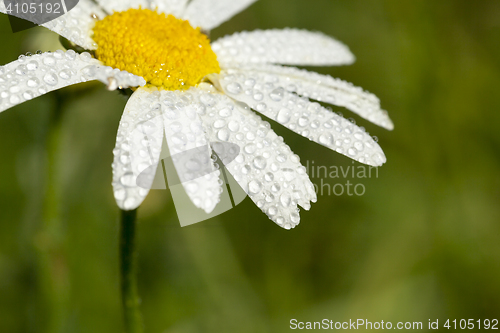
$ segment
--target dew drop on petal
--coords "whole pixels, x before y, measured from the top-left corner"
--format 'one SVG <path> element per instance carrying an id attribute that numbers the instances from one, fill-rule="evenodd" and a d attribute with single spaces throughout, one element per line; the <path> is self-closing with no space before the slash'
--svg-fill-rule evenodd
<path id="1" fill-rule="evenodd" d="M 227 91 L 232 94 L 237 94 L 241 93 L 242 89 L 239 83 L 234 82 L 229 84 L 228 84 L 226 88 Z"/>
<path id="2" fill-rule="evenodd" d="M 45 83 L 51 86 L 55 86 L 58 82 L 58 79 L 56 75 L 52 73 L 48 73 L 44 75 L 43 79 Z"/>
<path id="3" fill-rule="evenodd" d="M 117 200 L 124 200 L 126 196 L 126 192 L 125 189 L 121 188 L 114 191 L 114 196 L 116 199 Z"/>
<path id="4" fill-rule="evenodd" d="M 262 184 L 257 180 L 253 180 L 248 183 L 249 194 L 253 195 L 257 194 L 261 191 L 262 187 Z"/>
<path id="5" fill-rule="evenodd" d="M 274 180 L 274 174 L 269 172 L 264 175 L 264 180 L 268 182 L 270 182 Z"/>
<path id="6" fill-rule="evenodd" d="M 298 224 L 300 221 L 300 215 L 298 213 L 294 212 L 290 214 L 290 219 L 293 223 Z"/>
<path id="7" fill-rule="evenodd" d="M 285 208 L 289 206 L 291 202 L 291 197 L 289 193 L 285 192 L 281 194 L 280 199 L 280 203 L 281 203 L 284 208 L 285 206 Z"/>
<path id="8" fill-rule="evenodd" d="M 282 124 L 286 124 L 291 118 L 291 112 L 289 109 L 283 108 L 278 112 L 276 120 Z"/>
<path id="9" fill-rule="evenodd" d="M 269 216 L 273 216 L 277 214 L 278 211 L 276 207 L 273 206 L 269 207 L 269 208 L 267 212 Z"/>
<path id="10" fill-rule="evenodd" d="M 133 173 L 129 172 L 127 172 L 121 177 L 120 178 L 120 183 L 125 186 L 131 187 L 135 186 L 135 178 Z"/>
<path id="11" fill-rule="evenodd" d="M 277 101 L 277 102 L 282 100 L 284 96 L 285 91 L 283 87 L 281 87 L 274 89 L 269 95 L 269 96 L 273 101 Z"/>
<path id="12" fill-rule="evenodd" d="M 326 146 L 328 146 L 332 145 L 333 141 L 333 138 L 331 134 L 329 133 L 324 133 L 320 135 L 319 140 L 320 143 Z"/>
<path id="13" fill-rule="evenodd" d="M 261 156 L 258 156 L 254 158 L 253 163 L 256 169 L 262 170 L 266 167 L 267 163 L 265 158 Z"/>
<path id="14" fill-rule="evenodd" d="M 228 127 L 232 132 L 236 132 L 239 130 L 239 126 L 240 127 L 238 122 L 234 120 L 233 120 L 228 123 Z"/>
<path id="15" fill-rule="evenodd" d="M 230 136 L 229 131 L 226 130 L 226 129 L 222 129 L 218 131 L 217 135 L 218 139 L 222 141 L 226 141 L 228 140 Z"/>

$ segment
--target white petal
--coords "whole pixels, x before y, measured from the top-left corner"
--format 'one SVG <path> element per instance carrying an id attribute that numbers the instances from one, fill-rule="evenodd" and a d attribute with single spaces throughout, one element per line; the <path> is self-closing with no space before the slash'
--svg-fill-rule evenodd
<path id="1" fill-rule="evenodd" d="M 205 111 L 202 116 L 210 141 L 230 142 L 241 147 L 238 156 L 233 160 L 225 165 L 227 169 L 242 188 L 265 214 L 281 227 L 288 229 L 295 227 L 300 221 L 297 204 L 308 210 L 310 206 L 310 201 L 316 202 L 316 194 L 304 167 L 300 164 L 300 160 L 274 131 L 270 128 L 270 124 L 264 121 L 247 107 L 219 93 L 207 93 L 199 95 L 198 100 Z"/>
<path id="2" fill-rule="evenodd" d="M 206 30 L 210 30 L 218 26 L 246 8 L 257 0 L 192 0 L 187 9 L 184 18 L 190 21 L 191 25 L 195 27 L 200 27 Z"/>
<path id="3" fill-rule="evenodd" d="M 212 43 L 212 49 L 216 54 L 220 63 L 224 65 L 235 63 L 251 64 L 252 63 L 272 63 L 294 65 L 318 65 L 322 66 L 333 65 L 343 65 L 353 63 L 355 59 L 348 47 L 336 40 L 321 33 L 295 29 L 285 29 L 283 30 L 258 30 L 250 32 L 243 32 L 224 37 Z"/>
<path id="4" fill-rule="evenodd" d="M 116 11 L 117 12 L 125 11 L 131 8 L 135 8 L 136 9 L 140 7 L 145 8 L 151 8 L 148 0 L 97 0 L 98 3 L 110 14 Z"/>
<path id="5" fill-rule="evenodd" d="M 177 17 L 182 17 L 186 9 L 186 5 L 188 1 L 189 0 L 153 0 L 150 5 L 152 9 L 157 9 L 159 13 L 171 14 Z"/>
<path id="6" fill-rule="evenodd" d="M 65 14 L 53 20 L 41 25 L 53 31 L 82 47 L 89 50 L 93 50 L 97 48 L 97 46 L 91 37 L 93 28 L 96 20 L 91 16 L 94 14 L 101 19 L 105 17 L 104 12 L 95 3 L 90 0 L 79 0 L 78 4 L 75 7 Z M 6 13 L 4 2 L 0 0 L 0 12 Z"/>
<path id="7" fill-rule="evenodd" d="M 59 50 L 30 56 L 22 56 L 18 59 L 0 68 L 0 112 L 25 101 L 63 87 L 91 80 L 99 80 L 105 83 L 111 89 L 121 86 L 125 88 L 145 84 L 144 78 L 122 71 L 104 66 L 97 60 L 92 58 L 89 53 L 78 54 L 72 50 L 64 51 Z"/>
<path id="8" fill-rule="evenodd" d="M 344 107 L 350 110 L 373 123 L 390 130 L 394 128 L 393 123 L 389 117 L 387 111 L 380 108 L 380 101 L 376 96 L 368 92 L 345 81 L 328 76 L 296 68 L 271 65 L 263 65 L 253 66 L 243 66 L 234 70 L 229 70 L 229 72 L 242 72 L 249 76 L 258 76 L 267 83 L 272 83 L 277 86 L 283 86 L 290 92 L 322 102 Z"/>
<path id="9" fill-rule="evenodd" d="M 116 147 L 113 151 L 114 157 L 113 166 L 113 189 L 116 202 L 121 209 L 130 210 L 137 208 L 142 202 L 150 190 L 158 165 L 163 137 L 163 120 L 160 108 L 155 108 L 158 98 L 154 93 L 156 89 L 139 88 L 132 95 L 128 101 L 121 119 L 117 135 Z"/>
<path id="10" fill-rule="evenodd" d="M 201 120 L 197 112 L 197 105 L 192 105 L 192 92 L 196 92 L 196 89 L 192 89 L 188 92 L 178 91 L 161 91 L 161 105 L 163 112 L 165 134 L 174 166 L 186 192 L 194 204 L 208 213 L 212 212 L 216 205 L 220 200 L 220 195 L 223 190 L 219 181 L 220 171 L 216 168 L 212 159 L 212 151 L 206 137 Z"/>
<path id="11" fill-rule="evenodd" d="M 244 76 L 241 72 L 237 75 L 221 73 L 219 77 L 220 86 L 228 96 L 247 104 L 264 115 L 280 123 L 284 126 L 299 134 L 362 163 L 377 166 L 382 165 L 386 160 L 384 153 L 379 146 L 367 132 L 336 114 L 326 109 L 316 102 L 312 103 L 307 99 L 288 92 L 282 87 L 269 82 L 267 84 L 262 76 Z"/>

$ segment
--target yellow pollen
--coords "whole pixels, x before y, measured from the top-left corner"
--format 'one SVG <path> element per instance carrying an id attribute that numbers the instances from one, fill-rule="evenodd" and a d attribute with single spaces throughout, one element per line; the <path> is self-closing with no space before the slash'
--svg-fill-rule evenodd
<path id="1" fill-rule="evenodd" d="M 93 30 L 94 34 L 93 39 L 97 44 L 96 57 L 108 66 L 121 69 L 142 77 L 151 85 L 157 86 L 169 90 L 183 90 L 196 85 L 208 74 L 221 72 L 215 53 L 211 50 L 209 38 L 202 33 L 199 28 L 194 29 L 188 21 L 178 19 L 171 15 L 160 14 L 148 9 L 130 9 L 123 12 L 116 12 L 97 22 Z"/>

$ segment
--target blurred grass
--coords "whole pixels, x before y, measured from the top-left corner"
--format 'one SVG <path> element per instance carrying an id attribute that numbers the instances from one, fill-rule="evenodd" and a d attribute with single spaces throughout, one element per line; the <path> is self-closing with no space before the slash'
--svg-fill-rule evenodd
<path id="1" fill-rule="evenodd" d="M 147 332 L 288 332 L 290 318 L 311 321 L 327 318 L 337 321 L 360 318 L 376 321 L 424 321 L 429 319 L 498 318 L 500 307 L 500 176 L 500 45 L 500 2 L 493 0 L 474 2 L 462 0 L 423 1 L 318 0 L 262 0 L 212 32 L 212 39 L 240 30 L 293 27 L 325 32 L 348 44 L 358 60 L 352 67 L 314 69 L 347 80 L 378 95 L 394 121 L 397 129 L 389 133 L 355 117 L 358 123 L 377 136 L 389 160 L 379 171 L 379 177 L 363 180 L 367 190 L 365 196 L 322 196 L 309 212 L 303 212 L 301 225 L 289 233 L 271 223 L 248 199 L 231 211 L 209 221 L 183 228 L 179 226 L 168 191 L 152 191 L 139 211 L 139 284 Z M 118 94 L 105 91 L 99 84 L 88 84 L 51 93 L 0 114 L 0 150 L 3 154 L 0 169 L 0 332 L 118 332 L 122 329 L 119 299 L 117 237 L 117 211 L 111 191 L 111 160 L 118 121 L 126 101 Z M 60 98 L 69 95 L 61 121 L 61 142 L 54 156 L 60 173 L 54 184 L 60 194 L 60 227 L 55 236 L 43 233 L 43 204 L 46 191 L 47 135 L 52 111 Z M 4 43 L 0 63 L 11 62 L 19 54 L 57 44 L 57 36 L 39 28 L 11 35 L 6 16 L 0 16 L 0 40 Z M 313 160 L 316 165 L 352 166 L 349 160 L 272 124 L 304 162 Z M 54 296 L 45 289 L 39 252 L 57 253 L 52 279 L 56 289 L 63 282 L 62 312 L 54 314 Z M 55 320 L 57 328 L 49 329 L 49 320 Z M 332 186 L 338 179 L 323 179 Z"/>

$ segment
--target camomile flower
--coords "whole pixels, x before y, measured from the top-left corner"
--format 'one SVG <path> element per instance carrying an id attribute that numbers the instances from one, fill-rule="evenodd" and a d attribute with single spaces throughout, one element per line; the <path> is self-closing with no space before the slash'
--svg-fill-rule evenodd
<path id="1" fill-rule="evenodd" d="M 149 0 L 80 0 L 77 6 L 66 14 L 43 25 L 89 52 L 59 51 L 24 56 L 0 68 L 0 112 L 18 104 L 56 89 L 90 80 L 101 80 L 110 90 L 130 88 L 134 91 L 127 103 L 119 125 L 112 167 L 114 196 L 119 207 L 124 210 L 133 210 L 140 205 L 148 193 L 159 161 L 162 143 L 165 138 L 172 155 L 207 146 L 197 158 L 209 161 L 214 171 L 203 176 L 184 181 L 183 185 L 193 204 L 209 213 L 219 201 L 222 188 L 219 171 L 212 160 L 212 147 L 218 154 L 216 142 L 226 142 L 240 147 L 237 156 L 224 164 L 227 170 L 261 210 L 278 225 L 286 229 L 294 228 L 300 221 L 298 205 L 307 210 L 316 199 L 314 188 L 299 158 L 258 114 L 263 115 L 299 134 L 361 163 L 380 167 L 386 160 L 383 151 L 366 131 L 321 105 L 317 101 L 344 107 L 364 118 L 389 130 L 393 128 L 393 124 L 375 96 L 341 80 L 285 65 L 322 66 L 346 65 L 354 62 L 354 57 L 345 45 L 321 33 L 292 29 L 243 32 L 227 36 L 210 43 L 206 33 L 256 1 L 252 0 Z M 178 172 L 186 171 L 182 159 L 172 159 Z M 0 11 L 6 13 L 4 3 L 0 1 Z M 146 174 L 139 187 L 137 177 Z"/>

